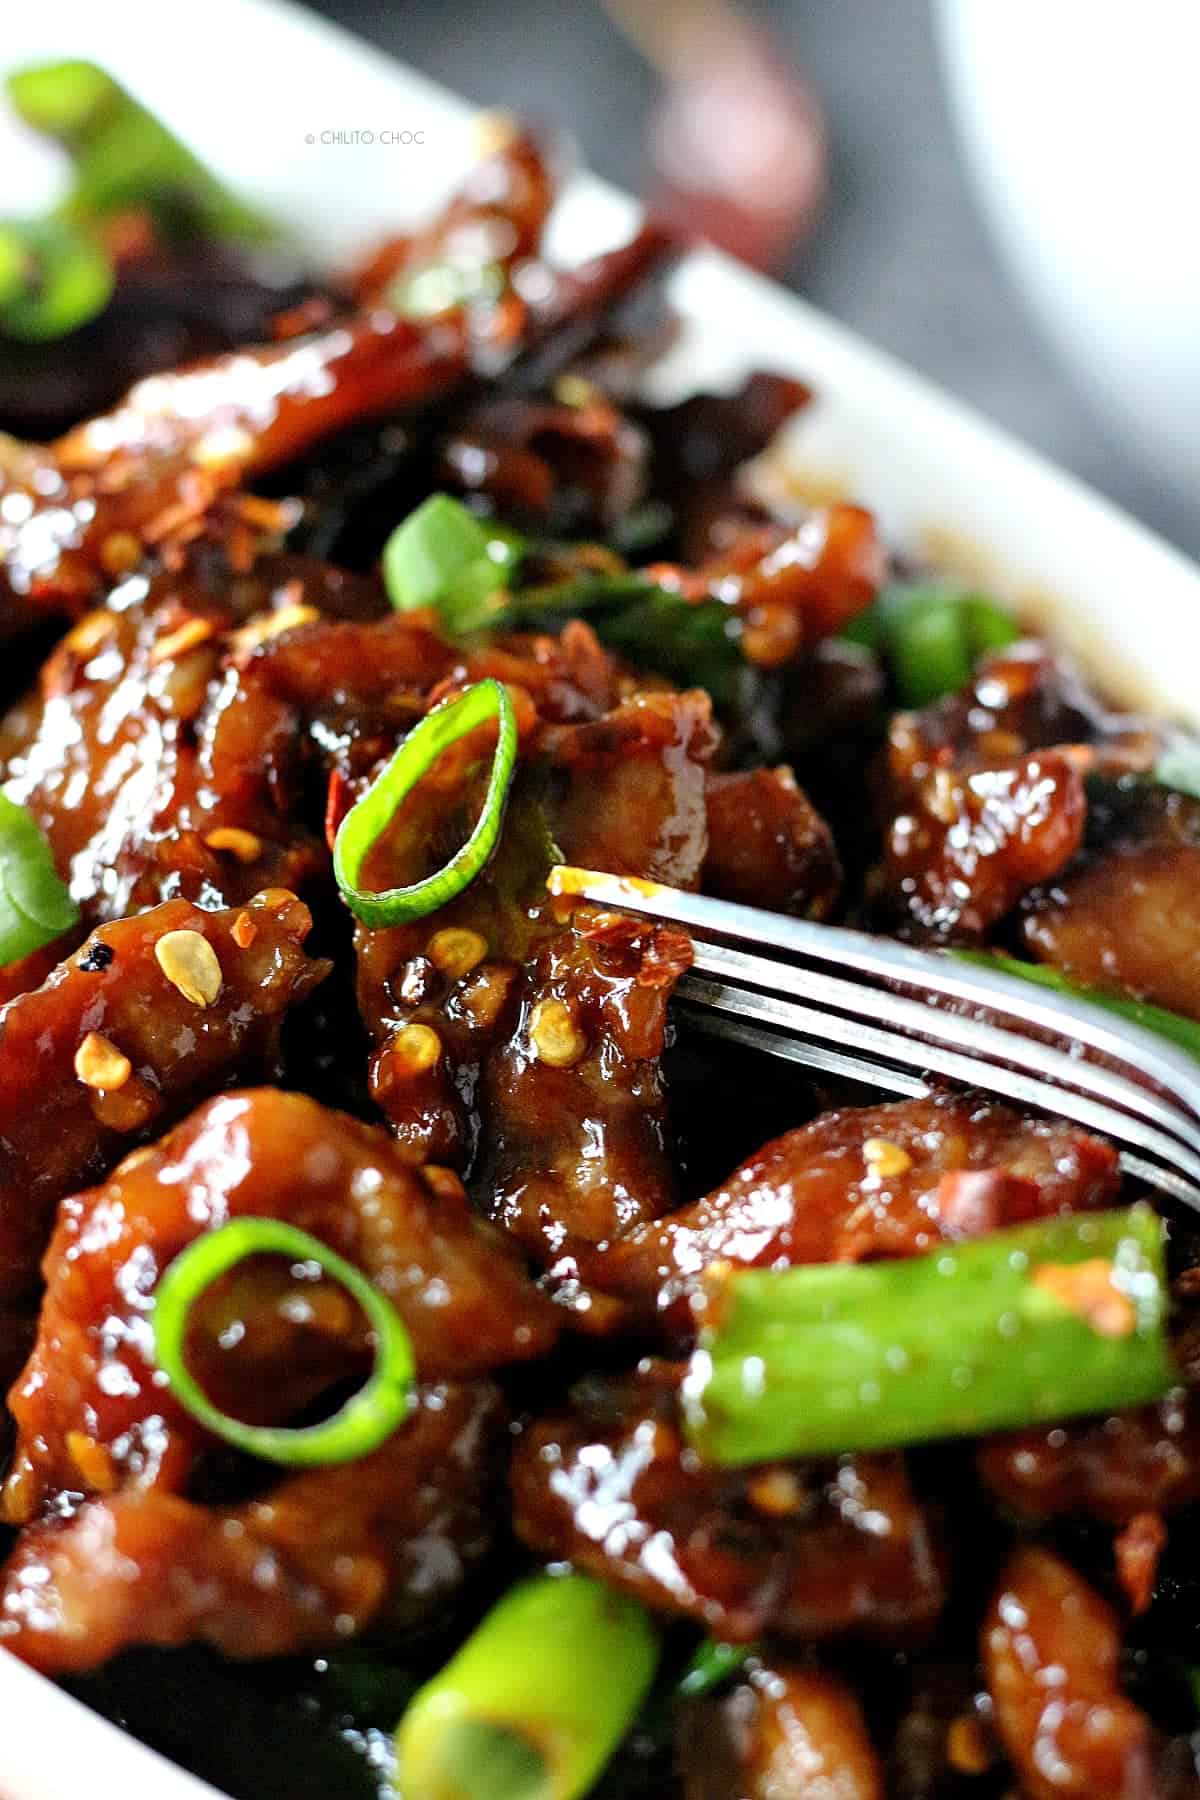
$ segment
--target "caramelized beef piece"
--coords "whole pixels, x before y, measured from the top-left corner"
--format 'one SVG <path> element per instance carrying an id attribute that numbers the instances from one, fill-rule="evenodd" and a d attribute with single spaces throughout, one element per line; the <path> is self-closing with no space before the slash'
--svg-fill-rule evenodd
<path id="1" fill-rule="evenodd" d="M 47 1287 L 34 1354 L 9 1399 L 19 1430 L 18 1454 L 5 1491 L 9 1518 L 29 1519 L 55 1494 L 127 1486 L 181 1492 L 209 1438 L 160 1385 L 146 1322 L 158 1274 L 190 1241 L 240 1215 L 282 1218 L 311 1232 L 361 1267 L 398 1309 L 410 1334 L 420 1379 L 461 1378 L 545 1354 L 555 1337 L 556 1317 L 497 1234 L 470 1214 L 460 1185 L 448 1193 L 402 1164 L 386 1134 L 294 1094 L 264 1088 L 212 1100 L 157 1144 L 126 1159 L 104 1185 L 64 1201 L 45 1264 Z M 370 1361 L 362 1323 L 334 1289 L 328 1307 L 311 1304 L 292 1320 L 293 1283 L 280 1284 L 271 1260 L 257 1259 L 235 1271 L 223 1305 L 203 1311 L 189 1343 L 190 1367 L 219 1406 L 281 1423 Z"/>
<path id="2" fill-rule="evenodd" d="M 1076 765 L 1060 753 L 1049 750 L 967 773 L 938 765 L 914 787 L 906 803 L 890 822 L 874 897 L 880 917 L 902 936 L 920 941 L 977 943 L 1011 910 L 1027 889 L 1057 876 L 1082 844 L 1086 812 L 1084 784 Z"/>
<path id="3" fill-rule="evenodd" d="M 585 387 L 577 404 L 507 395 L 482 401 L 457 423 L 441 449 L 439 482 L 486 498 L 499 517 L 551 522 L 556 533 L 609 533 L 644 496 L 647 457 L 645 437 L 639 428 L 600 393 Z"/>
<path id="4" fill-rule="evenodd" d="M 677 1756 L 683 1775 L 685 1800 L 820 1800 L 884 1800 L 883 1773 L 855 1695 L 843 1681 L 828 1672 L 772 1657 L 724 1697 L 683 1708 L 677 1726 Z"/>
<path id="5" fill-rule="evenodd" d="M 41 1670 L 55 1675 L 91 1669 L 132 1644 L 171 1646 L 200 1641 L 235 1659 L 287 1655 L 340 1644 L 369 1624 L 402 1629 L 438 1616 L 491 1544 L 489 1479 L 502 1417 L 497 1391 L 488 1383 L 423 1388 L 411 1416 L 381 1448 L 358 1462 L 292 1475 L 266 1496 L 240 1505 L 208 1508 L 164 1491 L 131 1490 L 85 1503 L 71 1518 L 27 1528 L 0 1578 L 0 1645 Z"/>
<path id="6" fill-rule="evenodd" d="M 843 1458 L 836 1463 L 763 1465 L 737 1470 L 704 1467 L 684 1445 L 677 1416 L 678 1371 L 660 1364 L 648 1376 L 593 1386 L 567 1413 L 537 1421 L 520 1439 L 512 1467 L 514 1521 L 520 1538 L 541 1556 L 564 1559 L 633 1594 L 655 1609 L 692 1618 L 718 1639 L 745 1642 L 767 1631 L 808 1641 L 854 1631 L 891 1642 L 906 1642 L 933 1623 L 943 1599 L 942 1573 L 929 1529 L 898 1456 Z"/>
<path id="7" fill-rule="evenodd" d="M 765 668 L 777 668 L 792 660 L 799 651 L 835 634 L 870 603 L 886 576 L 886 559 L 873 516 L 860 507 L 840 504 L 812 511 L 799 526 L 764 525 L 739 533 L 730 544 L 691 570 L 663 563 L 648 571 L 660 584 L 693 600 L 714 598 L 736 609 L 743 619 L 741 645 L 748 660 Z"/>
<path id="8" fill-rule="evenodd" d="M 1007 1508 L 1022 1518 L 1044 1520 L 1076 1515 L 1124 1526 L 1147 1509 L 1164 1510 L 1200 1500 L 1200 1405 L 1193 1390 L 1173 1393 L 1154 1406 L 1117 1413 L 1105 1418 L 1069 1422 L 1049 1430 L 1034 1428 L 1002 1434 L 980 1441 L 977 1466 L 985 1484 Z"/>
<path id="9" fill-rule="evenodd" d="M 816 919 L 828 918 L 836 906 L 841 886 L 840 866 L 831 831 L 785 767 L 710 775 L 706 791 L 708 846 L 702 880 L 704 891 L 726 899 Z"/>
<path id="10" fill-rule="evenodd" d="M 658 1065 L 671 986 L 691 956 L 683 935 L 552 901 L 545 894 L 553 842 L 569 860 L 695 886 L 706 850 L 705 764 L 715 742 L 705 695 L 635 692 L 599 717 L 574 723 L 538 722 L 526 692 L 521 704 L 522 758 L 500 846 L 487 871 L 451 904 L 416 924 L 358 934 L 360 1005 L 378 1046 L 372 1065 L 372 1090 L 408 1158 L 466 1165 L 479 1152 L 472 1178 L 483 1207 L 543 1262 L 554 1260 L 565 1235 L 597 1240 L 668 1207 L 675 1198 Z M 490 746 L 486 731 L 443 756 L 375 847 L 364 872 L 371 885 L 386 887 L 418 879 L 463 841 L 473 819 Z"/>
<path id="11" fill-rule="evenodd" d="M 919 1254 L 942 1240 L 975 1237 L 1007 1225 L 1060 1212 L 1102 1207 L 1114 1202 L 1120 1181 L 1116 1151 L 1069 1124 L 1024 1120 L 1006 1106 L 956 1092 L 879 1107 L 834 1111 L 767 1144 L 707 1197 L 580 1257 L 582 1278 L 608 1294 L 634 1302 L 642 1313 L 664 1312 L 675 1329 L 686 1329 L 705 1269 L 716 1262 L 762 1267 Z"/>
<path id="12" fill-rule="evenodd" d="M 1158 1791 L 1153 1776 L 1149 1720 L 1122 1694 L 1119 1682 L 1120 1637 L 1116 1617 L 1102 1598 L 1064 1561 L 1043 1548 L 1018 1549 L 1007 1565 L 982 1629 L 982 1654 L 999 1733 L 1028 1800 L 1092 1800 L 1101 1795 L 1117 1800 L 1153 1800 Z"/>
<path id="13" fill-rule="evenodd" d="M 1085 854 L 1047 889 L 1029 895 L 1022 907 L 1024 940 L 1031 953 L 1079 981 L 1148 1001 L 1200 1020 L 1200 801 L 1153 783 L 1096 784 Z"/>
<path id="14" fill-rule="evenodd" d="M 970 770 L 989 767 L 1043 749 L 1070 744 L 1081 769 L 1112 772 L 1151 767 L 1163 743 L 1162 728 L 1139 718 L 1111 712 L 1085 687 L 1068 661 L 1030 640 L 982 659 L 968 687 L 917 712 L 897 713 L 889 729 L 888 770 L 894 791 L 902 794 L 938 767 Z"/>
<path id="15" fill-rule="evenodd" d="M 312 923 L 308 908 L 285 890 L 268 890 L 245 908 L 212 914 L 179 899 L 100 929 L 40 987 L 0 1008 L 0 1294 L 18 1295 L 33 1285 L 57 1200 L 74 1187 L 100 1177 L 122 1154 L 208 1094 L 241 1078 L 268 1078 L 276 1072 L 280 1032 L 286 1013 L 321 980 L 329 965 L 308 959 L 303 947 Z M 207 1004 L 179 987 L 157 955 L 168 934 L 181 932 L 204 941 L 215 954 L 221 986 Z M 117 1054 L 113 1086 L 101 1087 L 107 1045 Z M 89 1060 L 85 1042 L 94 1033 L 100 1057 Z"/>

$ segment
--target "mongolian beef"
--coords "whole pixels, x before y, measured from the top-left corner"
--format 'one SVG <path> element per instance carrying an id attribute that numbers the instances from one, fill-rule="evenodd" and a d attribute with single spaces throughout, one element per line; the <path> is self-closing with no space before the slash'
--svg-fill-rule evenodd
<path id="1" fill-rule="evenodd" d="M 948 1088 L 895 1104 L 690 1035 L 670 1001 L 692 951 L 685 933 L 550 894 L 546 876 L 561 861 L 983 955 L 1115 1003 L 1200 1053 L 1200 756 L 1169 727 L 1113 711 L 993 601 L 896 561 L 862 506 L 762 500 L 752 464 L 807 392 L 775 375 L 656 411 L 637 396 L 672 327 L 658 290 L 673 249 L 653 228 L 580 268 L 551 269 L 539 248 L 561 171 L 536 134 L 494 121 L 487 150 L 442 215 L 334 283 L 273 287 L 239 263 L 240 312 L 218 280 L 171 332 L 125 314 L 123 399 L 83 382 L 114 315 L 41 346 L 0 443 L 0 589 L 10 686 L 0 730 L 0 1348 L 8 1396 L 0 1646 L 237 1796 L 412 1799 L 947 1800 L 1197 1797 L 1200 1438 L 1200 1233 L 1083 1129 Z M 784 1294 L 863 1293 L 859 1333 L 887 1333 L 892 1279 L 921 1279 L 950 1245 L 963 1273 L 1009 1259 L 1017 1315 L 1082 1346 L 1058 1375 L 1063 1414 L 980 1434 L 956 1394 L 955 1300 L 930 1326 L 919 1412 L 860 1423 L 855 1401 L 797 1457 L 765 1390 L 743 1439 L 706 1417 L 696 1384 L 728 1331 L 744 1395 Z M 141 238 L 110 307 L 184 252 Z M 995 1334 L 992 1379 L 1023 1393 L 1030 1338 Z M 1121 1268 L 1135 1250 L 1162 1316 L 1149 1349 Z M 838 1339 L 826 1332 L 803 1392 L 846 1389 Z"/>

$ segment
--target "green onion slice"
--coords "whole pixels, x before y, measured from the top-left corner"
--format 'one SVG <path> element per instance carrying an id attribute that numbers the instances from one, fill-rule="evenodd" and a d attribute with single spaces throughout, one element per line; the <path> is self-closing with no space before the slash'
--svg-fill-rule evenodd
<path id="1" fill-rule="evenodd" d="M 0 221 L 0 332 L 22 342 L 41 342 L 60 338 L 85 323 L 105 308 L 113 291 L 114 275 L 109 259 L 99 244 L 82 231 L 59 219 Z"/>
<path id="2" fill-rule="evenodd" d="M 452 637 L 474 632 L 496 622 L 505 609 L 508 587 L 526 545 L 520 535 L 504 527 L 481 521 L 458 501 L 442 493 L 432 495 L 394 529 L 381 552 L 385 590 L 394 609 L 403 612 L 426 607 L 436 608 L 442 628 Z"/>
<path id="3" fill-rule="evenodd" d="M 1020 629 L 1007 611 L 988 597 L 963 592 L 936 581 L 892 584 L 881 593 L 872 605 L 850 622 L 841 635 L 880 654 L 889 666 L 901 705 L 922 706 L 965 686 L 979 657 L 1005 647 L 1020 638 Z"/>
<path id="4" fill-rule="evenodd" d="M 489 678 L 435 707 L 408 735 L 373 784 L 344 818 L 336 836 L 333 861 L 335 877 L 346 903 L 359 919 L 371 927 L 386 927 L 431 914 L 464 890 L 485 868 L 498 842 L 516 762 L 518 739 L 515 711 L 504 684 Z M 498 721 L 497 742 L 482 811 L 467 841 L 442 868 L 420 882 L 386 890 L 364 889 L 358 885 L 364 860 L 413 788 L 447 748 L 493 717 Z"/>
<path id="5" fill-rule="evenodd" d="M 417 1693 L 396 1733 L 396 1792 L 419 1800 L 576 1800 L 588 1793 L 633 1722 L 650 1687 L 658 1657 L 658 1638 L 648 1615 L 636 1601 L 583 1574 L 541 1574 L 517 1584 L 494 1606 L 448 1664 Z"/>
<path id="6" fill-rule="evenodd" d="M 755 1644 L 733 1644 L 708 1637 L 698 1646 L 679 1679 L 676 1690 L 678 1697 L 684 1699 L 697 1699 L 706 1697 L 722 1688 L 742 1671 L 748 1661 L 758 1653 Z"/>
<path id="7" fill-rule="evenodd" d="M 43 947 L 73 927 L 79 920 L 78 909 L 56 872 L 47 841 L 28 811 L 0 792 L 0 964 L 7 965 Z"/>
<path id="8" fill-rule="evenodd" d="M 357 1460 L 377 1448 L 406 1419 L 416 1367 L 409 1335 L 393 1306 L 359 1269 L 310 1234 L 286 1222 L 270 1218 L 244 1216 L 198 1238 L 170 1263 L 157 1284 L 151 1321 L 156 1359 L 180 1404 L 211 1433 L 239 1449 L 264 1460 L 291 1467 L 325 1466 Z M 302 1264 L 315 1265 L 340 1283 L 361 1306 L 375 1337 L 375 1366 L 366 1383 L 331 1418 L 311 1426 L 295 1428 L 250 1425 L 223 1412 L 210 1401 L 185 1364 L 185 1345 L 190 1311 L 199 1297 L 214 1281 L 247 1258 L 263 1254 L 283 1254 Z"/>

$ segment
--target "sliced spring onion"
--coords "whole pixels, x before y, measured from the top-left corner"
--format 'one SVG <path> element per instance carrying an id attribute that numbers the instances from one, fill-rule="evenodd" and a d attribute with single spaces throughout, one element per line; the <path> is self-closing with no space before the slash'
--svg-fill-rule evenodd
<path id="1" fill-rule="evenodd" d="M 1091 1004 L 1127 1020 L 1170 1041 L 1200 1059 L 1200 1022 L 1143 1001 L 1116 995 L 1073 981 L 1053 967 L 1025 962 L 1017 959 L 984 951 L 957 950 L 950 953 L 958 959 L 1025 980 Z"/>
<path id="2" fill-rule="evenodd" d="M 705 1697 L 720 1689 L 743 1669 L 748 1660 L 756 1654 L 756 1646 L 752 1644 L 733 1644 L 709 1638 L 698 1646 L 678 1682 L 676 1692 L 680 1699 L 697 1699 Z"/>
<path id="3" fill-rule="evenodd" d="M 398 1794 L 420 1800 L 577 1800 L 588 1792 L 633 1721 L 653 1679 L 658 1653 L 657 1635 L 646 1613 L 635 1601 L 586 1576 L 540 1574 L 513 1587 L 489 1613 L 448 1664 L 420 1690 L 401 1720 L 396 1736 Z"/>
<path id="4" fill-rule="evenodd" d="M 1200 741 L 1181 741 L 1163 753 L 1154 769 L 1155 779 L 1162 785 L 1173 788 L 1196 798 L 1200 798 Z"/>
<path id="5" fill-rule="evenodd" d="M 465 889 L 485 869 L 499 838 L 516 762 L 518 739 L 515 711 L 504 685 L 490 678 L 439 704 L 411 731 L 380 774 L 343 820 L 335 838 L 333 865 L 336 879 L 346 904 L 362 922 L 377 929 L 431 914 Z M 482 811 L 467 841 L 442 868 L 420 882 L 381 891 L 358 886 L 365 859 L 408 795 L 445 750 L 492 717 L 498 721 L 497 741 Z"/>
<path id="6" fill-rule="evenodd" d="M 213 1435 L 256 1457 L 286 1466 L 311 1467 L 355 1461 L 377 1448 L 403 1421 L 409 1412 L 415 1368 L 410 1338 L 394 1307 L 360 1270 L 316 1238 L 283 1220 L 244 1216 L 196 1239 L 169 1264 L 158 1282 L 151 1319 L 156 1359 L 179 1403 Z M 293 1428 L 250 1425 L 223 1412 L 210 1401 L 186 1366 L 185 1350 L 190 1310 L 210 1284 L 250 1256 L 284 1254 L 298 1264 L 315 1266 L 341 1284 L 361 1306 L 375 1337 L 374 1368 L 367 1382 L 330 1418 L 312 1426 Z"/>
<path id="7" fill-rule="evenodd" d="M 1021 633 L 1008 612 L 991 599 L 932 582 L 891 585 L 845 628 L 844 637 L 879 653 L 890 669 L 899 701 L 906 706 L 921 706 L 966 686 L 978 657 L 1016 641 Z"/>
<path id="8" fill-rule="evenodd" d="M 62 337 L 102 311 L 111 296 L 115 278 L 109 259 L 99 244 L 64 220 L 49 219 L 0 222 L 0 332 L 21 342 L 40 342 Z"/>
<path id="9" fill-rule="evenodd" d="M 710 1282 L 710 1316 L 682 1387 L 690 1443 L 707 1459 L 719 1465 L 874 1449 L 1032 1425 L 1159 1399 L 1178 1380 L 1165 1335 L 1167 1309 L 1162 1222 L 1149 1206 L 1044 1220 L 897 1262 L 732 1271 Z"/>
<path id="10" fill-rule="evenodd" d="M 524 549 L 524 539 L 506 528 L 479 520 L 461 503 L 445 494 L 433 494 L 390 534 L 382 553 L 383 576 L 390 603 L 400 612 L 433 606 L 447 635 L 456 638 L 495 623 L 506 608 L 508 587 Z"/>
<path id="11" fill-rule="evenodd" d="M 60 142 L 72 160 L 74 183 L 58 212 L 65 220 L 86 224 L 128 209 L 148 208 L 164 230 L 202 237 L 260 239 L 278 235 L 270 222 L 234 195 L 167 127 L 99 66 L 79 58 L 36 65 L 12 72 L 7 79 L 8 94 L 18 115 L 29 125 Z"/>
<path id="12" fill-rule="evenodd" d="M 78 923 L 79 911 L 56 872 L 47 841 L 28 811 L 0 792 L 0 965 L 10 964 L 48 944 Z"/>

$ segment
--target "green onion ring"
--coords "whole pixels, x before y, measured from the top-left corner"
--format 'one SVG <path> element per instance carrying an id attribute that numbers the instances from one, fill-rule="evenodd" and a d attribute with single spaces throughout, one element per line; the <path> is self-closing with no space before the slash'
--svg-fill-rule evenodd
<path id="1" fill-rule="evenodd" d="M 518 740 L 515 712 L 504 684 L 490 678 L 439 704 L 409 733 L 375 781 L 345 817 L 336 835 L 333 863 L 337 883 L 350 910 L 369 927 L 384 927 L 423 917 L 439 909 L 466 888 L 486 866 L 498 842 L 516 761 Z M 497 743 L 483 807 L 469 838 L 441 869 L 418 883 L 385 890 L 369 890 L 357 885 L 366 856 L 415 786 L 446 749 L 493 716 L 499 721 Z"/>
<path id="2" fill-rule="evenodd" d="M 410 1338 L 394 1307 L 360 1270 L 309 1233 L 274 1218 L 243 1217 L 200 1237 L 173 1259 L 158 1282 L 151 1321 L 156 1359 L 180 1405 L 217 1437 L 258 1458 L 286 1466 L 313 1467 L 350 1462 L 373 1452 L 405 1419 L 410 1408 L 415 1366 Z M 330 1418 L 312 1426 L 295 1428 L 250 1425 L 223 1412 L 210 1401 L 185 1364 L 184 1347 L 190 1311 L 201 1294 L 218 1278 L 246 1258 L 261 1254 L 283 1254 L 297 1262 L 316 1263 L 351 1294 L 365 1314 L 376 1338 L 374 1368 L 366 1383 Z"/>

